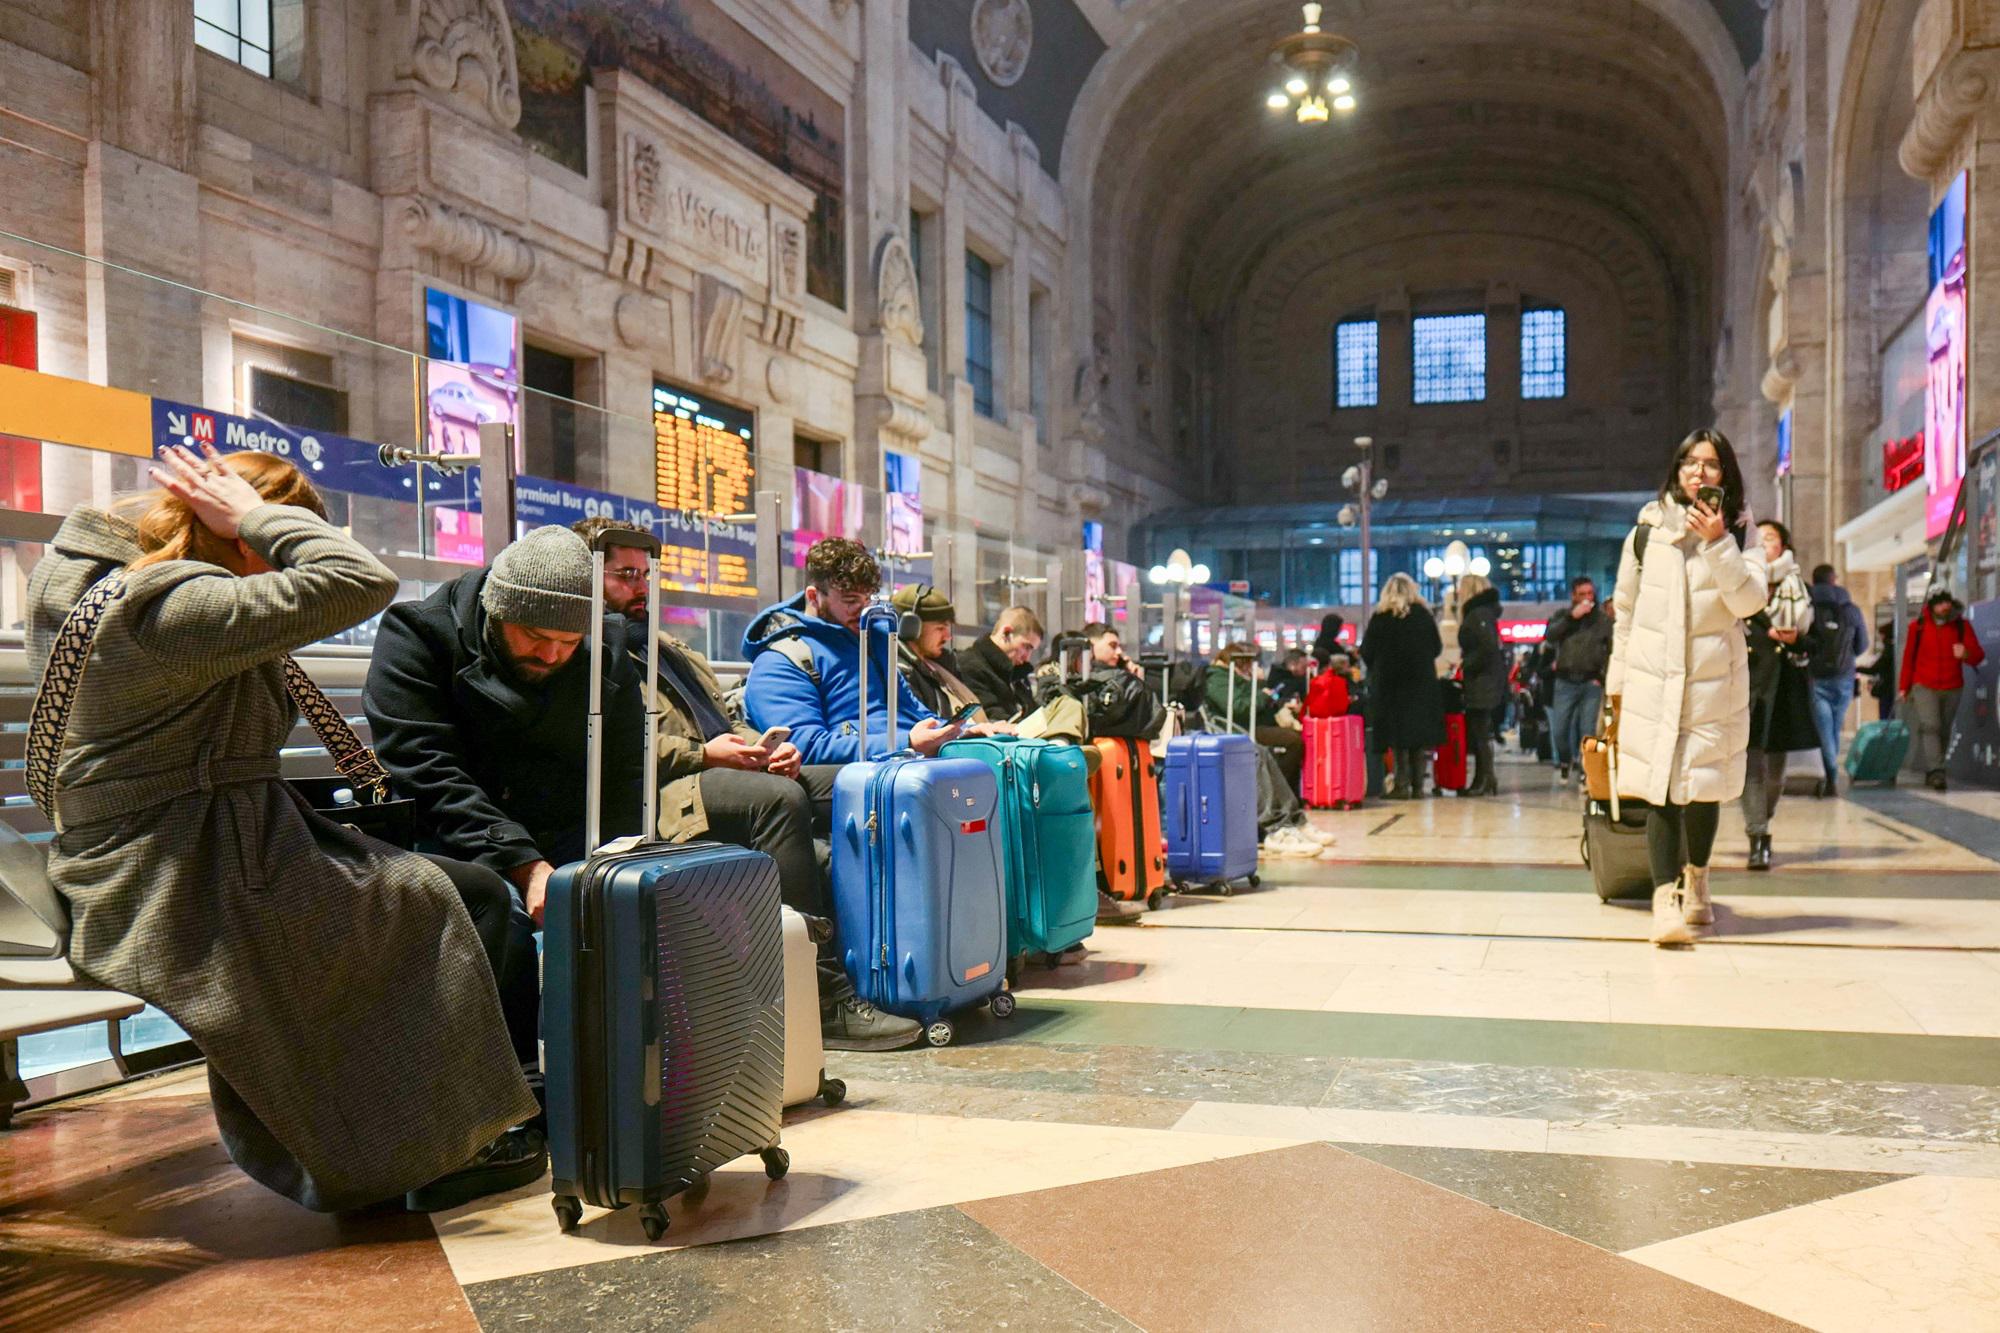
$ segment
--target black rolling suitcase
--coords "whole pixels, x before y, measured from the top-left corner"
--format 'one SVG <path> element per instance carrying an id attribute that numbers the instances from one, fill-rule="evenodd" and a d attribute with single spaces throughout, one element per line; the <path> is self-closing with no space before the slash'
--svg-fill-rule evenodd
<path id="1" fill-rule="evenodd" d="M 784 1176 L 790 1160 L 779 1144 L 785 1045 L 784 967 L 780 893 L 775 863 L 765 854 L 713 843 L 674 845 L 653 840 L 657 798 L 656 746 L 646 745 L 645 834 L 601 845 L 602 573 L 605 547 L 626 544 L 659 555 L 657 540 L 613 531 L 593 542 L 593 598 L 586 860 L 558 869 L 551 878 L 545 915 L 544 1029 L 549 1128 L 556 1215 L 565 1232 L 577 1225 L 583 1203 L 609 1208 L 638 1204 L 645 1234 L 655 1241 L 667 1229 L 666 1198 L 705 1193 L 708 1173 L 740 1156 L 758 1152 L 772 1180 Z M 658 637 L 649 635 L 648 680 L 657 680 Z M 650 736 L 657 722 L 649 690 L 645 725 Z M 649 560 L 648 587 L 658 588 Z"/>
<path id="2" fill-rule="evenodd" d="M 1607 803 L 1591 800 L 1586 805 L 1580 852 L 1585 865 L 1591 872 L 1595 891 L 1603 902 L 1615 899 L 1649 899 L 1653 890 L 1646 833 L 1647 805 L 1628 798 L 1622 801 L 1616 818 Z"/>

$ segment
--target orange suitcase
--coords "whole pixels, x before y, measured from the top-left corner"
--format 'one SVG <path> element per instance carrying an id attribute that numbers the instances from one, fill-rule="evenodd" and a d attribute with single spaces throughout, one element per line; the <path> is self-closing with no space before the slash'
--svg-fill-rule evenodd
<path id="1" fill-rule="evenodd" d="M 1101 737 L 1093 742 L 1101 757 L 1091 781 L 1091 798 L 1096 817 L 1101 882 L 1109 896 L 1126 901 L 1142 900 L 1156 908 L 1166 889 L 1166 875 L 1158 782 L 1148 741 Z"/>

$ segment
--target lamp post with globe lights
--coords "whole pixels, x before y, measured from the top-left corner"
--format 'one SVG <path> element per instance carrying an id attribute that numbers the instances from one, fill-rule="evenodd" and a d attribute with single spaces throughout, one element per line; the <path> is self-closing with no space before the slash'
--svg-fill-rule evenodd
<path id="1" fill-rule="evenodd" d="M 1162 589 L 1163 648 L 1170 656 L 1179 652 L 1178 629 L 1183 609 L 1184 589 L 1195 584 L 1206 584 L 1212 573 L 1207 565 L 1195 563 L 1184 549 L 1177 548 L 1170 553 L 1166 563 L 1153 566 L 1148 572 L 1148 582 Z"/>
<path id="2" fill-rule="evenodd" d="M 1373 438 L 1359 435 L 1354 442 L 1362 457 L 1360 462 L 1347 468 L 1341 477 L 1343 486 L 1357 501 L 1342 506 L 1336 517 L 1344 528 L 1358 525 L 1362 573 L 1362 611 L 1373 605 L 1375 583 L 1372 550 L 1371 509 L 1373 503 L 1385 497 L 1389 490 L 1388 481 L 1373 476 Z M 1338 600 L 1338 580 L 1336 576 L 1335 594 Z"/>

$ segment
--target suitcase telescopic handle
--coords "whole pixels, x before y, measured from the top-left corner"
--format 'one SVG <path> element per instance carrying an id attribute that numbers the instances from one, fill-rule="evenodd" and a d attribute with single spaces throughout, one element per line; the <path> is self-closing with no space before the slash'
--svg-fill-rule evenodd
<path id="1" fill-rule="evenodd" d="M 863 762 L 868 759 L 869 665 L 868 658 L 871 627 L 878 622 L 894 627 L 893 632 L 884 635 L 888 654 L 886 664 L 888 738 L 884 756 L 894 753 L 898 719 L 898 670 L 895 647 L 897 638 L 912 638 L 910 621 L 921 622 L 914 612 L 900 612 L 890 603 L 878 602 L 863 608 L 858 623 L 860 643 L 858 701 L 858 756 Z"/>
<path id="2" fill-rule="evenodd" d="M 660 540 L 653 534 L 632 529 L 607 529 L 590 540 L 592 573 L 590 619 L 585 643 L 593 659 L 589 684 L 587 727 L 586 821 L 586 854 L 593 853 L 602 845 L 602 817 L 603 679 L 607 667 L 603 628 L 603 580 L 607 551 L 614 548 L 641 550 L 647 557 L 645 586 L 647 665 L 641 691 L 644 713 L 644 759 L 642 771 L 642 838 L 653 838 L 657 824 L 658 780 L 656 691 L 659 671 L 659 638 L 658 617 Z"/>

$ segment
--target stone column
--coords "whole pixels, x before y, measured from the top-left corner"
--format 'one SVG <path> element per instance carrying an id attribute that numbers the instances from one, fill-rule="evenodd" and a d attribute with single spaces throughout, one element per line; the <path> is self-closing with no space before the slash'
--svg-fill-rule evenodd
<path id="1" fill-rule="evenodd" d="M 1985 299 L 1982 279 L 2000 264 L 2000 4 L 1992 0 L 1927 0 L 1913 34 L 1912 71 L 1916 100 L 1915 117 L 1900 146 L 1899 159 L 1906 172 L 1929 185 L 1934 206 L 1960 171 L 1970 169 L 1968 209 L 1968 307 L 1974 314 L 1967 370 L 1967 444 L 2000 427 L 2000 321 L 1977 316 Z"/>
<path id="2" fill-rule="evenodd" d="M 1520 465 L 1521 352 L 1522 300 L 1519 292 L 1511 283 L 1497 282 L 1488 286 L 1485 302 L 1487 379 L 1486 383 L 1487 423 L 1491 452 L 1481 462 L 1481 469 L 1489 468 L 1497 481 L 1506 481 Z"/>

